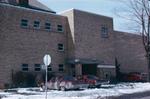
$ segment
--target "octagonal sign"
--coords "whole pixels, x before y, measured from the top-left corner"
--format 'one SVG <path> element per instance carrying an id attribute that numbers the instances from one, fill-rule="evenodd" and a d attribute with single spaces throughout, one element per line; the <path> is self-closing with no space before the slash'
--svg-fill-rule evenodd
<path id="1" fill-rule="evenodd" d="M 51 59 L 50 55 L 46 54 L 43 59 L 43 61 L 45 65 L 46 66 L 50 65 L 51 61 Z"/>

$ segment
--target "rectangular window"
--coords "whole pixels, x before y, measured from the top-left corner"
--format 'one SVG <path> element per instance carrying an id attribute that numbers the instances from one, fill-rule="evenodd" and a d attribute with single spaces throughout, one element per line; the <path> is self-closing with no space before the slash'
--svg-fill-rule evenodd
<path id="1" fill-rule="evenodd" d="M 47 30 L 51 30 L 51 24 L 49 23 L 45 23 L 45 29 Z"/>
<path id="2" fill-rule="evenodd" d="M 64 51 L 64 45 L 62 44 L 58 44 L 58 50 L 60 51 Z"/>
<path id="3" fill-rule="evenodd" d="M 28 64 L 22 64 L 22 71 L 28 71 Z"/>
<path id="4" fill-rule="evenodd" d="M 21 22 L 21 27 L 27 27 L 28 25 L 28 20 L 24 19 L 22 19 Z"/>
<path id="5" fill-rule="evenodd" d="M 40 22 L 38 21 L 34 21 L 34 28 L 40 28 Z"/>
<path id="6" fill-rule="evenodd" d="M 40 71 L 41 69 L 41 65 L 39 64 L 35 64 L 34 67 L 35 72 L 36 71 Z"/>
<path id="7" fill-rule="evenodd" d="M 47 68 L 47 69 L 50 73 L 52 70 L 52 68 L 50 64 Z"/>
<path id="8" fill-rule="evenodd" d="M 64 71 L 64 65 L 63 64 L 59 64 L 59 71 Z"/>
<path id="9" fill-rule="evenodd" d="M 101 37 L 104 38 L 108 38 L 108 27 L 104 26 L 102 26 L 101 29 Z"/>
<path id="10" fill-rule="evenodd" d="M 63 26 L 61 25 L 57 25 L 57 31 L 59 32 L 63 32 Z"/>

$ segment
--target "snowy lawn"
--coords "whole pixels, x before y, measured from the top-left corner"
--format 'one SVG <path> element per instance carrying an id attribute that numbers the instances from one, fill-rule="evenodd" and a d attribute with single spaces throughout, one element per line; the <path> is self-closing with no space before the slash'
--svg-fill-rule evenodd
<path id="1" fill-rule="evenodd" d="M 139 92 L 150 91 L 150 83 L 120 83 L 122 84 L 110 85 L 103 85 L 102 88 L 96 89 L 88 89 L 77 91 L 63 91 L 49 90 L 48 93 L 48 99 L 80 99 L 97 99 L 99 97 L 99 99 L 100 99 L 100 97 L 115 96 L 117 96 L 125 94 L 129 94 Z M 16 88 L 11 90 L 17 90 L 17 92 L 6 92 L 0 91 L 0 96 L 4 98 L 1 99 L 45 99 L 45 92 L 41 92 L 40 89 L 40 88 Z"/>

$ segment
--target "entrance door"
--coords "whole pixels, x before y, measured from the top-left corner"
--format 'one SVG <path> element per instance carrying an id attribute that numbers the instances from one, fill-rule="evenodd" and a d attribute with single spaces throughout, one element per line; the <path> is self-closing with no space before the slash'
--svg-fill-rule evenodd
<path id="1" fill-rule="evenodd" d="M 97 75 L 97 65 L 95 64 L 83 64 L 82 67 L 82 74 L 85 75 Z"/>

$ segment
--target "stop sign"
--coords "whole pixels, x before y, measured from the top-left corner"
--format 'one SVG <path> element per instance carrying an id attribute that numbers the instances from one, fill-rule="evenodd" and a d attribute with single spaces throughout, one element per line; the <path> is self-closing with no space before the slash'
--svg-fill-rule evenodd
<path id="1" fill-rule="evenodd" d="M 51 59 L 50 55 L 46 54 L 43 59 L 43 61 L 45 65 L 46 66 L 50 65 L 51 61 Z"/>

